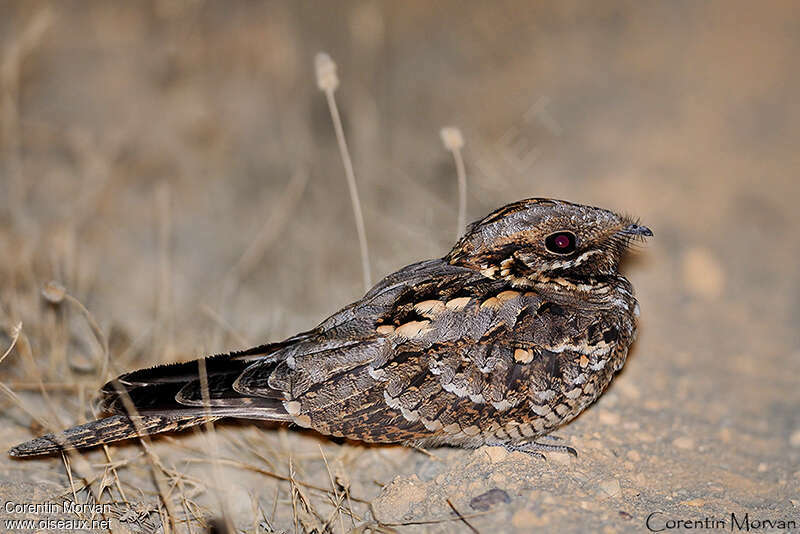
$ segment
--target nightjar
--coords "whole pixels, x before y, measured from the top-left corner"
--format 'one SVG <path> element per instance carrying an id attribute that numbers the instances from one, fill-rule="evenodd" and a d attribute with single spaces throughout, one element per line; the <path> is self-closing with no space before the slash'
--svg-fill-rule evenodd
<path id="1" fill-rule="evenodd" d="M 412 264 L 384 278 L 359 300 L 337 312 L 315 328 L 280 342 L 194 361 L 126 373 L 103 387 L 100 405 L 109 417 L 26 442 L 10 450 L 12 457 L 51 453 L 60 449 L 88 447 L 143 435 L 186 428 L 223 417 L 290 422 L 324 434 L 369 442 L 476 447 L 489 443 L 532 452 L 555 447 L 534 441 L 572 419 L 599 397 L 624 362 L 634 337 L 639 310 L 630 282 L 618 272 L 619 262 L 632 241 L 653 235 L 647 227 L 607 210 L 557 200 L 533 198 L 506 205 L 473 224 L 445 257 Z"/>

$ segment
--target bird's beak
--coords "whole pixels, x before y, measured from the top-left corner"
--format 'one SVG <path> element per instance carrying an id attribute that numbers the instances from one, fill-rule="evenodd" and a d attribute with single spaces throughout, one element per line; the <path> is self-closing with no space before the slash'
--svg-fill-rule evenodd
<path id="1" fill-rule="evenodd" d="M 653 236 L 653 233 L 648 227 L 636 224 L 630 224 L 618 232 L 625 235 L 639 236 L 646 237 Z"/>

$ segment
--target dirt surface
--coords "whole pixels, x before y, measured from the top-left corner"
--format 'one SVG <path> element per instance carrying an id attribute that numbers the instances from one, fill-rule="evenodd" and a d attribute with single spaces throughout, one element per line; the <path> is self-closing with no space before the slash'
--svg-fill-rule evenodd
<path id="1" fill-rule="evenodd" d="M 0 455 L 0 519 L 78 517 L 75 513 L 8 512 L 6 504 L 74 501 L 111 504 L 95 518 L 111 519 L 110 532 L 199 531 L 226 514 L 240 532 L 360 531 L 435 532 L 644 532 L 649 514 L 656 529 L 678 520 L 740 520 L 800 521 L 800 388 L 798 185 L 800 10 L 795 2 L 565 2 L 273 3 L 164 0 L 149 2 L 1 2 L 0 7 L 2 164 L 0 178 L 0 355 L 13 346 L 0 365 L 0 449 L 91 417 L 90 399 L 102 381 L 103 343 L 109 344 L 110 373 L 281 339 L 311 326 L 363 293 L 358 243 L 342 165 L 326 103 L 314 80 L 313 55 L 326 50 L 338 64 L 341 83 L 336 95 L 353 157 L 363 208 L 374 280 L 410 262 L 446 254 L 457 232 L 457 185 L 452 155 L 441 144 L 439 128 L 455 124 L 464 134 L 470 220 L 520 197 L 547 196 L 607 207 L 640 217 L 656 235 L 624 265 L 642 305 L 640 334 L 627 365 L 597 404 L 557 434 L 580 455 L 552 454 L 545 460 L 496 448 L 416 450 L 335 442 L 289 429 L 238 423 L 153 440 L 148 453 L 138 442 L 64 458 L 18 461 Z"/>

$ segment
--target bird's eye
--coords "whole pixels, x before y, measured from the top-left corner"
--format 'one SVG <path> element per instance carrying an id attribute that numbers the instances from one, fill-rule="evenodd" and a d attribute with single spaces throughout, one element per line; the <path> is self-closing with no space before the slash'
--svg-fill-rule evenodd
<path id="1" fill-rule="evenodd" d="M 576 249 L 576 237 L 573 233 L 566 231 L 561 231 L 549 235 L 545 240 L 545 245 L 548 251 L 558 254 L 568 254 L 572 252 Z"/>

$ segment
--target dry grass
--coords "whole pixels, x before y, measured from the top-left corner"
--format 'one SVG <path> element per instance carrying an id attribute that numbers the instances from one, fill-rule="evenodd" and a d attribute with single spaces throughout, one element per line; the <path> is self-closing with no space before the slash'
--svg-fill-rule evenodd
<path id="1" fill-rule="evenodd" d="M 0 404 L 4 446 L 93 418 L 91 398 L 108 377 L 126 370 L 284 338 L 308 327 L 360 295 L 370 277 L 446 251 L 458 226 L 507 201 L 544 194 L 633 212 L 656 230 L 656 241 L 629 269 L 642 301 L 643 334 L 622 382 L 593 412 L 621 422 L 622 434 L 590 414 L 564 431 L 582 455 L 576 464 L 543 464 L 516 458 L 490 465 L 473 453 L 338 444 L 307 433 L 253 424 L 210 424 L 204 430 L 33 461 L 0 460 L 0 497 L 39 502 L 49 499 L 112 503 L 113 532 L 205 532 L 210 523 L 239 532 L 489 532 L 498 522 L 526 532 L 529 521 L 566 532 L 584 532 L 587 525 L 630 531 L 619 510 L 637 518 L 653 506 L 704 498 L 718 509 L 769 501 L 779 513 L 797 491 L 796 448 L 789 448 L 780 429 L 797 427 L 794 390 L 785 377 L 797 375 L 792 317 L 796 317 L 796 240 L 784 232 L 797 226 L 795 182 L 787 178 L 800 164 L 792 143 L 800 120 L 791 104 L 800 85 L 790 61 L 800 45 L 777 31 L 793 11 L 789 5 L 728 20 L 735 7 L 686 7 L 676 20 L 656 6 L 600 5 L 588 8 L 517 5 L 508 13 L 479 4 L 432 12 L 428 4 L 344 4 L 336 10 L 295 4 L 236 4 L 228 10 L 212 3 L 156 0 L 143 7 L 88 2 L 75 10 L 28 1 L 0 4 L 0 132 Z M 710 296 L 679 277 L 685 248 L 701 248 L 720 272 L 722 289 Z M 428 492 L 404 515 L 377 523 L 370 505 L 398 482 Z M 311 62 L 319 49 L 330 50 L 346 74 L 336 100 L 318 93 Z M 506 488 L 511 504 L 475 513 L 470 499 L 492 486 Z M 437 143 L 437 132 L 456 118 L 470 141 L 468 149 Z M 597 497 L 593 488 L 610 478 L 620 481 L 622 498 Z M 701 437 L 695 450 L 670 450 L 677 433 Z M 699 475 L 720 485 L 689 495 Z M 702 33 L 684 20 L 720 20 Z M 764 250 L 765 227 L 784 246 Z M 746 56 L 726 54 L 741 42 L 753 44 Z M 706 430 L 720 425 L 738 439 L 732 441 Z"/>
<path id="2" fill-rule="evenodd" d="M 181 351 L 176 349 L 172 252 L 174 200 L 170 183 L 162 181 L 154 187 L 153 231 L 156 235 L 156 299 L 152 325 L 137 340 L 126 339 L 112 359 L 106 328 L 101 327 L 86 305 L 67 288 L 91 287 L 91 273 L 82 272 L 74 237 L 86 226 L 97 224 L 84 210 L 102 210 L 102 189 L 115 183 L 114 153 L 104 152 L 79 132 L 69 146 L 86 171 L 93 170 L 76 194 L 82 209 L 69 210 L 64 231 L 48 237 L 25 210 L 25 178 L 22 173 L 18 107 L 20 69 L 27 55 L 31 54 L 52 20 L 51 11 L 39 11 L 6 54 L 3 71 L 5 135 L 3 144 L 9 179 L 8 211 L 14 230 L 3 238 L 26 235 L 17 254 L 4 267 L 10 283 L 1 288 L 11 308 L 3 315 L 17 322 L 5 324 L 11 342 L 0 359 L 1 364 L 11 353 L 21 360 L 5 368 L 13 379 L 0 385 L 9 403 L 37 424 L 32 433 L 53 432 L 97 415 L 84 412 L 94 391 L 140 355 L 146 346 L 169 361 Z M 365 522 L 369 500 L 352 495 L 344 461 L 354 461 L 353 449 L 331 449 L 339 472 L 335 475 L 321 443 L 316 454 L 297 455 L 283 432 L 279 443 L 272 446 L 233 434 L 219 435 L 212 420 L 198 433 L 199 447 L 187 447 L 184 440 L 166 438 L 178 452 L 155 446 L 147 435 L 139 439 L 139 448 L 127 446 L 116 460 L 117 447 L 104 446 L 100 451 L 67 451 L 60 456 L 67 487 L 43 497 L 46 501 L 68 496 L 77 503 L 113 503 L 113 530 L 120 528 L 148 531 L 157 525 L 165 532 L 195 532 L 213 524 L 215 529 L 232 532 L 242 527 L 241 510 L 231 511 L 230 490 L 239 486 L 237 473 L 245 471 L 266 479 L 258 488 L 274 487 L 271 511 L 266 513 L 261 499 L 252 494 L 250 532 L 277 532 L 273 526 L 279 511 L 289 508 L 294 532 L 337 532 L 381 530 L 374 522 Z M 203 292 L 202 302 L 219 293 L 219 306 L 202 305 L 202 310 L 226 334 L 246 343 L 220 314 L 291 222 L 308 182 L 308 171 L 300 166 L 277 199 L 270 202 L 261 227 L 216 286 Z M 353 169 L 332 87 L 326 93 L 345 168 L 361 249 L 365 288 L 371 285 L 366 235 Z M 302 480 L 305 472 L 320 459 L 329 484 L 323 485 Z M 188 476 L 184 469 L 199 464 L 205 476 Z M 66 265 L 41 265 L 40 256 L 47 256 Z M 34 338 L 45 346 L 35 353 L 28 337 Z M 55 399 L 77 395 L 77 399 L 64 405 Z M 122 399 L 130 413 L 137 413 L 130 400 Z M 59 278 L 41 285 L 40 281 L 54 275 Z M 24 329 L 20 315 L 32 326 Z M 218 334 L 210 344 L 222 344 Z M 233 449 L 237 459 L 226 457 Z M 15 391 L 27 392 L 24 400 Z"/>

